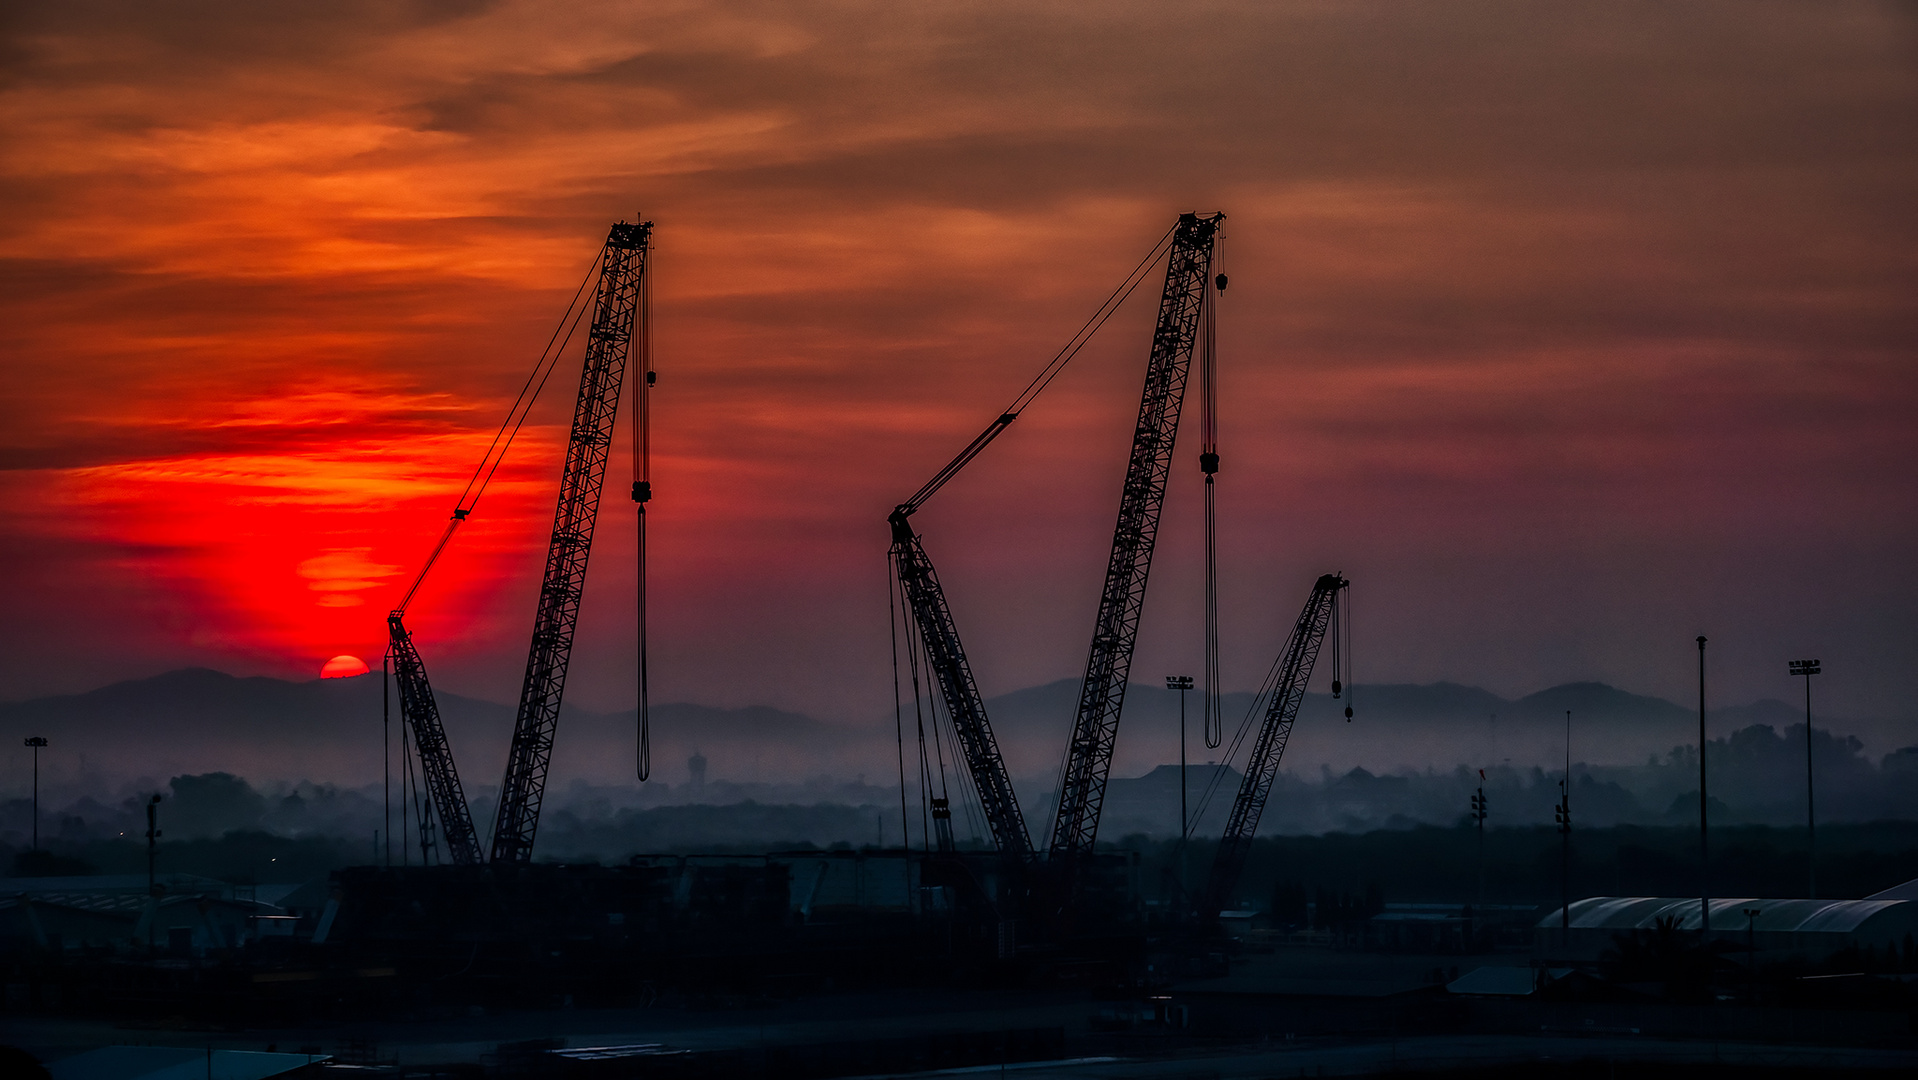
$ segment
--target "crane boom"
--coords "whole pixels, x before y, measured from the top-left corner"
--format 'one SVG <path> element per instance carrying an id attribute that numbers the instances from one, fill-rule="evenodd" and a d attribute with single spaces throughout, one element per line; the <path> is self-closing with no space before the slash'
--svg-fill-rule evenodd
<path id="1" fill-rule="evenodd" d="M 399 696 L 403 722 L 411 726 L 432 809 L 437 813 L 449 856 L 455 865 L 478 865 L 482 860 L 481 849 L 450 750 L 424 664 L 403 622 L 403 610 L 394 610 L 388 617 L 391 655 Z M 430 857 L 436 843 L 430 818 L 422 821 L 419 832 L 423 861 Z"/>
<path id="2" fill-rule="evenodd" d="M 1319 577 L 1276 664 L 1269 705 L 1250 756 L 1209 876 L 1202 913 L 1215 917 L 1236 885 L 1269 794 L 1337 602 L 1338 593 L 1350 584 L 1337 573 Z M 1335 653 L 1335 695 L 1338 690 Z"/>
<path id="3" fill-rule="evenodd" d="M 555 518 L 511 746 L 492 838 L 490 858 L 493 863 L 526 863 L 531 858 L 609 454 L 619 398 L 634 341 L 652 222 L 614 223 L 604 249 L 578 396 L 565 458 Z"/>
<path id="4" fill-rule="evenodd" d="M 893 537 L 891 560 L 920 632 L 929 665 L 937 680 L 997 848 L 1004 857 L 1022 864 L 1031 862 L 1035 855 L 1027 829 L 942 587 L 919 538 L 910 525 L 911 503 L 897 508 L 889 518 Z M 1004 414 L 986 439 L 1011 422 L 1012 414 Z"/>
<path id="5" fill-rule="evenodd" d="M 1093 850 L 1137 633 L 1190 365 L 1211 283 L 1212 252 L 1224 214 L 1201 215 L 1181 214 L 1173 235 L 1167 271 L 1111 553 L 1064 768 L 1048 861 L 1069 866 Z"/>

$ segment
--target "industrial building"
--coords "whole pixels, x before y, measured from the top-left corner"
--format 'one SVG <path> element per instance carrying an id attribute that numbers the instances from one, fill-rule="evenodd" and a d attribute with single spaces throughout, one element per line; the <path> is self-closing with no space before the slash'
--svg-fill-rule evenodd
<path id="1" fill-rule="evenodd" d="M 1710 898 L 1711 937 L 1766 953 L 1794 953 L 1820 958 L 1850 948 L 1910 950 L 1918 939 L 1918 879 L 1857 900 Z M 1662 923 L 1680 932 L 1698 933 L 1704 925 L 1701 897 L 1590 897 L 1570 904 L 1568 928 L 1562 909 L 1553 909 L 1538 922 L 1535 933 L 1539 953 L 1594 960 L 1620 936 L 1642 931 L 1655 932 Z"/>

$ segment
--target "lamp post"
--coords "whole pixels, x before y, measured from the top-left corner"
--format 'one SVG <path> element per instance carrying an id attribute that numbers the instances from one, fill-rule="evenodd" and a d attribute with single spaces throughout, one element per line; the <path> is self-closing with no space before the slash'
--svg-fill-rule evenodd
<path id="1" fill-rule="evenodd" d="M 160 889 L 156 882 L 157 841 L 162 832 L 157 828 L 157 807 L 163 798 L 157 793 L 152 795 L 146 806 L 146 812 L 148 827 L 145 835 L 148 842 L 148 864 L 149 892 L 152 913 L 148 920 L 149 934 L 149 951 L 154 947 L 155 924 L 158 918 Z"/>
<path id="2" fill-rule="evenodd" d="M 45 737 L 35 736 L 24 739 L 24 746 L 33 750 L 32 781 L 32 850 L 38 852 L 38 753 L 40 749 L 50 745 Z"/>
<path id="3" fill-rule="evenodd" d="M 1816 899 L 1815 847 L 1815 817 L 1813 797 L 1813 759 L 1811 699 L 1810 678 L 1822 672 L 1819 659 L 1789 661 L 1790 675 L 1804 677 L 1806 713 L 1806 753 L 1808 852 L 1808 899 Z"/>
<path id="4" fill-rule="evenodd" d="M 1562 897 L 1561 920 L 1561 946 L 1569 949 L 1569 851 L 1571 820 L 1569 809 L 1571 711 L 1566 710 L 1565 770 L 1561 782 L 1562 796 L 1556 809 L 1557 828 L 1561 836 L 1561 891 Z"/>
<path id="5" fill-rule="evenodd" d="M 1471 800 L 1472 806 L 1471 817 L 1476 823 L 1478 838 L 1477 895 L 1478 917 L 1483 918 L 1485 883 L 1484 861 L 1485 849 L 1485 823 L 1488 811 L 1484 787 L 1485 778 L 1483 769 L 1479 769 L 1479 785 Z"/>
<path id="6" fill-rule="evenodd" d="M 1701 941 L 1709 944 L 1710 924 L 1708 862 L 1708 802 L 1706 782 L 1706 707 L 1705 684 L 1705 653 L 1707 638 L 1701 634 L 1696 639 L 1698 650 L 1699 728 L 1700 807 Z"/>
<path id="7" fill-rule="evenodd" d="M 1748 919 L 1748 993 L 1750 1000 L 1755 1001 L 1756 997 L 1755 934 L 1755 919 L 1763 913 L 1761 909 L 1747 907 L 1740 910 Z"/>
<path id="8" fill-rule="evenodd" d="M 1187 889 L 1186 872 L 1186 840 L 1189 829 L 1187 814 L 1187 780 L 1186 715 L 1185 705 L 1186 693 L 1194 688 L 1195 682 L 1192 676 L 1166 676 L 1166 686 L 1168 690 L 1175 690 L 1179 693 L 1180 709 L 1179 740 L 1180 744 L 1180 806 L 1181 832 L 1179 849 L 1180 857 L 1180 886 L 1182 893 Z"/>

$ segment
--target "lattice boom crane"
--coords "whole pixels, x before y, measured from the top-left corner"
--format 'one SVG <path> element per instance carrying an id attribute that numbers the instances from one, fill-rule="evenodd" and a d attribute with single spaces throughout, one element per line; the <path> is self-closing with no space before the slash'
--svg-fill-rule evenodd
<path id="1" fill-rule="evenodd" d="M 613 224 L 604 249 L 578 395 L 567 448 L 554 523 L 512 741 L 492 838 L 490 860 L 494 863 L 529 863 L 537 828 L 613 434 L 621 388 L 640 327 L 638 323 L 652 222 Z"/>
<path id="2" fill-rule="evenodd" d="M 1036 854 L 948 604 L 930 560 L 910 522 L 911 515 L 930 494 L 1017 417 L 1015 413 L 1006 413 L 914 498 L 896 508 L 888 518 L 892 533 L 891 562 L 917 625 L 929 665 L 939 685 L 997 850 L 1007 859 L 1024 865 L 1032 862 Z"/>
<path id="3" fill-rule="evenodd" d="M 1048 859 L 1064 873 L 1093 850 L 1143 604 L 1190 365 L 1212 282 L 1213 253 L 1224 214 L 1182 214 L 1175 230 L 1111 552 L 1076 715 L 1067 750 Z"/>
<path id="4" fill-rule="evenodd" d="M 403 722 L 412 729 L 414 748 L 419 757 L 429 801 L 423 808 L 418 832 L 423 862 L 434 857 L 436 842 L 433 812 L 438 814 L 438 831 L 443 833 L 448 855 L 455 865 L 478 865 L 482 860 L 481 849 L 442 724 L 437 704 L 422 660 L 403 621 L 404 605 L 389 614 L 389 653 L 399 694 Z M 464 514 L 457 514 L 440 543 L 441 549 Z"/>
<path id="5" fill-rule="evenodd" d="M 1340 594 L 1350 583 L 1335 573 L 1319 577 L 1276 663 L 1269 682 L 1271 699 L 1250 756 L 1208 879 L 1200 913 L 1207 919 L 1216 917 L 1238 881 L 1328 628 L 1335 618 Z M 1336 648 L 1333 687 L 1335 697 L 1340 691 Z"/>

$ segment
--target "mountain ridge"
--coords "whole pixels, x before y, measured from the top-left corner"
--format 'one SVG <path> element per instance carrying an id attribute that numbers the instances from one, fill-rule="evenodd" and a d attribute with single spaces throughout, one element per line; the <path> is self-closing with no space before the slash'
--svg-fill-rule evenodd
<path id="1" fill-rule="evenodd" d="M 41 765 L 52 776 L 107 772 L 138 778 L 224 770 L 248 776 L 364 782 L 382 772 L 381 680 L 372 677 L 295 681 L 194 667 L 109 684 L 89 691 L 0 704 L 0 730 L 11 736 L 45 735 L 55 744 Z M 1319 692 L 1307 695 L 1287 758 L 1288 768 L 1365 766 L 1374 771 L 1471 762 L 1554 761 L 1563 754 L 1563 710 L 1573 709 L 1574 756 L 1618 763 L 1635 762 L 1696 741 L 1694 709 L 1590 681 L 1563 684 L 1510 700 L 1476 686 L 1443 682 L 1356 685 L 1341 701 Z M 683 762 L 696 752 L 710 759 L 712 776 L 740 780 L 808 779 L 824 775 L 888 775 L 898 767 L 890 722 L 827 720 L 764 705 L 727 709 L 679 701 L 652 707 L 654 757 L 678 783 Z M 1077 699 L 1078 679 L 1063 679 L 988 697 L 987 711 L 1015 776 L 1038 776 L 1054 770 Z M 637 710 L 598 712 L 568 705 L 554 761 L 555 777 L 627 778 Z M 467 786 L 481 791 L 503 765 L 515 711 L 510 706 L 440 690 L 437 698 Z M 1131 685 L 1114 776 L 1145 771 L 1176 757 L 1180 695 L 1157 686 Z M 1802 722 L 1802 714 L 1774 699 L 1712 709 L 1713 734 L 1759 722 L 1783 727 Z M 1259 721 L 1254 694 L 1237 692 L 1221 696 L 1227 734 Z M 1184 700 L 1190 757 L 1195 765 L 1220 754 L 1200 744 L 1200 695 Z M 400 759 L 397 729 L 389 728 L 394 766 Z M 1352 724 L 1341 715 L 1348 701 L 1356 708 Z"/>

